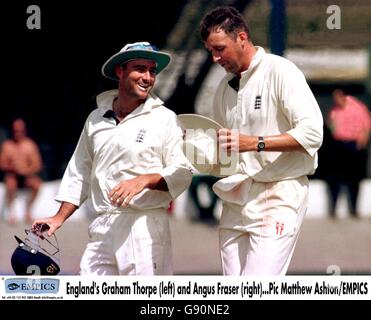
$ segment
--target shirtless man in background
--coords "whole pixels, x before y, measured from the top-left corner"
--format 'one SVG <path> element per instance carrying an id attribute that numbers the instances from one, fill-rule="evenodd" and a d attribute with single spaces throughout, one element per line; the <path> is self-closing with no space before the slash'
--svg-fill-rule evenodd
<path id="1" fill-rule="evenodd" d="M 41 179 L 38 175 L 42 167 L 42 160 L 39 149 L 35 142 L 27 136 L 26 123 L 21 119 L 16 119 L 12 125 L 12 138 L 4 141 L 0 154 L 0 169 L 5 172 L 4 180 L 6 188 L 6 203 L 8 210 L 8 221 L 11 223 L 15 223 L 16 221 L 12 207 L 18 188 L 28 188 L 31 192 L 27 202 L 25 221 L 30 222 L 32 221 L 31 212 L 31 208 L 42 183 Z"/>

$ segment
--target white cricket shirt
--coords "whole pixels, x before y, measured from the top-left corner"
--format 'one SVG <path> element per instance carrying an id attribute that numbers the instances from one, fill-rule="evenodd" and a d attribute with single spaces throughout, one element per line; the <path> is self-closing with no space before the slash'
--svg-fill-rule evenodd
<path id="1" fill-rule="evenodd" d="M 104 117 L 107 111 L 112 110 L 112 102 L 118 94 L 117 89 L 101 93 L 97 98 L 97 104 L 98 108 L 91 112 L 86 121 L 77 146 L 64 174 L 56 200 L 70 202 L 78 207 L 90 196 L 94 210 L 98 213 L 124 211 L 122 207 L 116 209 L 111 205 L 107 195 L 109 191 L 121 181 L 144 174 L 153 173 L 159 173 L 165 180 L 169 190 L 168 192 L 146 189 L 132 199 L 129 206 L 136 209 L 167 208 L 171 199 L 175 198 L 189 186 L 192 176 L 186 164 L 186 160 L 181 150 L 182 136 L 182 131 L 178 125 L 175 113 L 163 106 L 163 102 L 157 97 L 150 95 L 146 102 L 138 107 L 117 125 L 115 119 Z"/>
<path id="2" fill-rule="evenodd" d="M 247 152 L 241 153 L 240 171 L 256 181 L 263 182 L 269 182 L 295 178 L 314 173 L 317 166 L 317 152 L 322 143 L 323 135 L 323 119 L 319 106 L 302 73 L 293 63 L 286 59 L 275 55 L 265 53 L 264 48 L 256 47 L 257 51 L 248 69 L 242 73 L 238 92 L 227 83 L 235 76 L 228 74 L 220 83 L 215 97 L 213 114 L 214 119 L 227 128 L 236 129 L 243 134 L 255 136 L 268 136 L 288 133 L 302 145 L 306 152 L 295 151 L 291 152 Z"/>

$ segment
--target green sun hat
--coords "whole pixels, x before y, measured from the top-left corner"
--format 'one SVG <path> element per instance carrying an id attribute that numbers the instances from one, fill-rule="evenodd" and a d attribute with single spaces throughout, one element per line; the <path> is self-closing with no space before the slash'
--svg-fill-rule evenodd
<path id="1" fill-rule="evenodd" d="M 101 71 L 104 76 L 110 79 L 118 81 L 118 79 L 115 73 L 115 67 L 121 65 L 126 62 L 130 60 L 139 59 L 146 59 L 154 61 L 157 63 L 156 73 L 158 74 L 164 69 L 165 69 L 170 62 L 171 58 L 169 54 L 161 51 L 156 47 L 152 45 L 148 42 L 136 42 L 127 44 L 117 53 L 110 57 L 104 64 Z"/>

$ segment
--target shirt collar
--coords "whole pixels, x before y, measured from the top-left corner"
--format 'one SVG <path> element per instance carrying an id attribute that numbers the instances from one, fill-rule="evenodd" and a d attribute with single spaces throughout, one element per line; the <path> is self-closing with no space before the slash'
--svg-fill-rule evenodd
<path id="1" fill-rule="evenodd" d="M 241 78 L 249 78 L 253 73 L 262 60 L 265 54 L 265 52 L 264 48 L 257 46 L 255 46 L 256 50 L 257 50 L 251 61 L 251 62 L 247 70 L 243 71 L 241 74 Z"/>
<path id="2" fill-rule="evenodd" d="M 241 78 L 240 78 L 233 74 L 232 73 L 228 74 L 227 79 L 228 85 L 236 91 L 240 90 L 239 89 L 240 81 L 241 79 L 248 80 L 262 60 L 265 54 L 265 52 L 264 48 L 257 46 L 255 46 L 256 50 L 257 50 L 251 61 L 251 62 L 247 70 L 243 71 L 241 74 Z"/>
<path id="3" fill-rule="evenodd" d="M 228 81 L 228 85 L 236 91 L 240 90 L 239 89 L 239 86 L 240 78 L 236 76 L 233 77 L 233 78 Z"/>
<path id="4" fill-rule="evenodd" d="M 110 110 L 113 111 L 112 107 L 113 101 L 118 95 L 118 90 L 111 90 L 103 92 L 96 97 L 96 101 L 98 109 L 102 117 L 108 111 Z"/>

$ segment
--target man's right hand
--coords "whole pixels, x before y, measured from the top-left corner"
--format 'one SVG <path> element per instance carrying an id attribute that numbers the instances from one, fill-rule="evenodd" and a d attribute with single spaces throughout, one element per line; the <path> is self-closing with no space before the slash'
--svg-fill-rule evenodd
<path id="1" fill-rule="evenodd" d="M 31 228 L 32 232 L 38 233 L 42 233 L 47 230 L 48 230 L 47 234 L 49 237 L 53 235 L 55 231 L 61 227 L 63 223 L 58 216 L 53 216 L 53 217 L 35 220 L 33 223 Z"/>
<path id="2" fill-rule="evenodd" d="M 32 225 L 31 230 L 35 232 L 36 231 L 40 228 L 40 225 L 47 224 L 49 227 L 47 234 L 49 237 L 53 235 L 55 231 L 61 227 L 65 220 L 75 212 L 78 207 L 75 205 L 71 203 L 67 202 L 62 202 L 62 203 L 57 213 L 53 216 L 52 217 L 35 220 Z"/>

